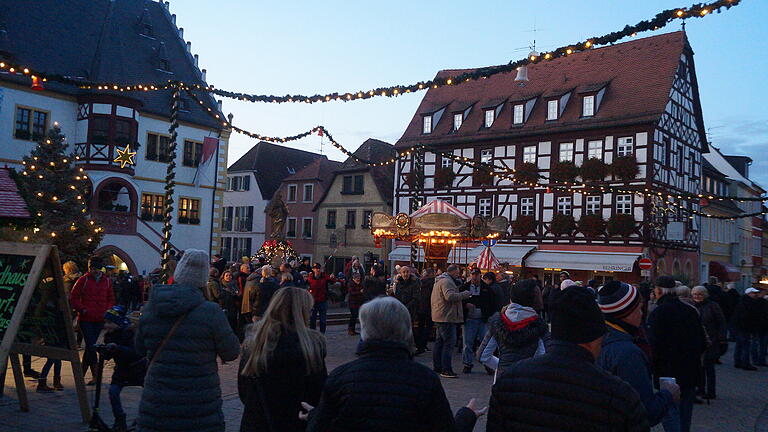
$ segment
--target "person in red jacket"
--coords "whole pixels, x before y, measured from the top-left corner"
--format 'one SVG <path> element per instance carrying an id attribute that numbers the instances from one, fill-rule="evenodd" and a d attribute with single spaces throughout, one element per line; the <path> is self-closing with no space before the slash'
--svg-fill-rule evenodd
<path id="1" fill-rule="evenodd" d="M 74 285 L 70 297 L 70 305 L 78 314 L 80 326 L 85 342 L 85 350 L 82 362 L 84 375 L 90 367 L 93 378 L 97 375 L 96 366 L 97 358 L 94 346 L 104 326 L 104 313 L 115 305 L 115 297 L 110 278 L 104 274 L 104 262 L 99 256 L 91 256 L 88 262 L 88 273 L 78 279 Z M 94 385 L 93 379 L 87 385 Z"/>
<path id="2" fill-rule="evenodd" d="M 327 303 L 328 284 L 335 282 L 335 276 L 323 273 L 320 263 L 315 263 L 312 268 L 312 272 L 308 278 L 309 287 L 308 291 L 312 294 L 315 303 L 312 310 L 310 320 L 310 328 L 315 329 L 318 316 L 319 314 L 319 325 L 321 333 L 325 333 L 326 329 Z"/>

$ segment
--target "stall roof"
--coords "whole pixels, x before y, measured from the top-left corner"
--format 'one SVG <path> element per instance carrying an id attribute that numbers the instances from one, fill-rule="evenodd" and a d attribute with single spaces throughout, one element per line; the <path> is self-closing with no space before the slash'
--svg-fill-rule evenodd
<path id="1" fill-rule="evenodd" d="M 536 247 L 528 245 L 498 245 L 492 248 L 492 251 L 500 263 L 506 263 L 516 266 L 520 266 L 524 257 Z M 449 262 L 460 264 L 464 264 L 475 261 L 480 254 L 485 250 L 486 246 L 481 245 L 468 250 L 465 248 L 454 248 L 449 256 Z M 410 261 L 410 246 L 397 246 L 389 253 L 389 261 Z M 424 253 L 423 248 L 420 248 L 420 256 L 423 261 Z M 458 260 L 454 261 L 450 259 L 454 257 L 454 250 Z"/>
<path id="2" fill-rule="evenodd" d="M 573 270 L 607 271 L 624 272 L 632 272 L 635 261 L 641 256 L 637 253 L 600 252 L 560 251 L 544 251 L 536 250 L 525 261 L 526 267 L 535 268 L 555 268 Z"/>

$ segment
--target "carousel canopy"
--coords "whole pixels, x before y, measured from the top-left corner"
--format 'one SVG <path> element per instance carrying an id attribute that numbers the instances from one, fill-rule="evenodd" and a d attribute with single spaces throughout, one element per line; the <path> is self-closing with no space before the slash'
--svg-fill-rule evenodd
<path id="1" fill-rule="evenodd" d="M 490 247 L 486 247 L 477 258 L 475 261 L 479 269 L 488 270 L 492 270 L 496 269 L 500 267 L 500 263 L 492 251 Z"/>
<path id="2" fill-rule="evenodd" d="M 409 215 L 413 218 L 429 214 L 450 214 L 458 217 L 462 219 L 470 220 L 471 217 L 446 201 L 435 199 Z"/>

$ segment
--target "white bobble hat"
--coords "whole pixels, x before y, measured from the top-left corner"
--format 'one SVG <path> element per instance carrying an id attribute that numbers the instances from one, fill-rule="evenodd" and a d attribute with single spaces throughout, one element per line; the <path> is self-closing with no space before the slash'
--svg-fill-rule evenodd
<path id="1" fill-rule="evenodd" d="M 205 286 L 209 277 L 210 262 L 207 252 L 201 250 L 191 249 L 186 249 L 176 268 L 174 274 L 174 282 L 177 284 L 191 286 L 197 288 Z"/>

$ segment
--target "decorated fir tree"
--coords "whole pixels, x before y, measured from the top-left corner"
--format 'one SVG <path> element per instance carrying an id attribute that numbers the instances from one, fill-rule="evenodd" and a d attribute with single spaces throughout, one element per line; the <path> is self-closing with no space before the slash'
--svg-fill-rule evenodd
<path id="1" fill-rule="evenodd" d="M 56 123 L 47 135 L 23 161 L 23 170 L 17 177 L 19 188 L 27 203 L 30 211 L 35 218 L 32 227 L 23 233 L 22 240 L 34 243 L 50 243 L 58 247 L 62 262 L 72 260 L 82 265 L 98 246 L 103 235 L 103 229 L 89 218 L 87 202 L 88 177 L 84 170 L 74 164 L 76 158 L 68 154 L 65 137 Z"/>

